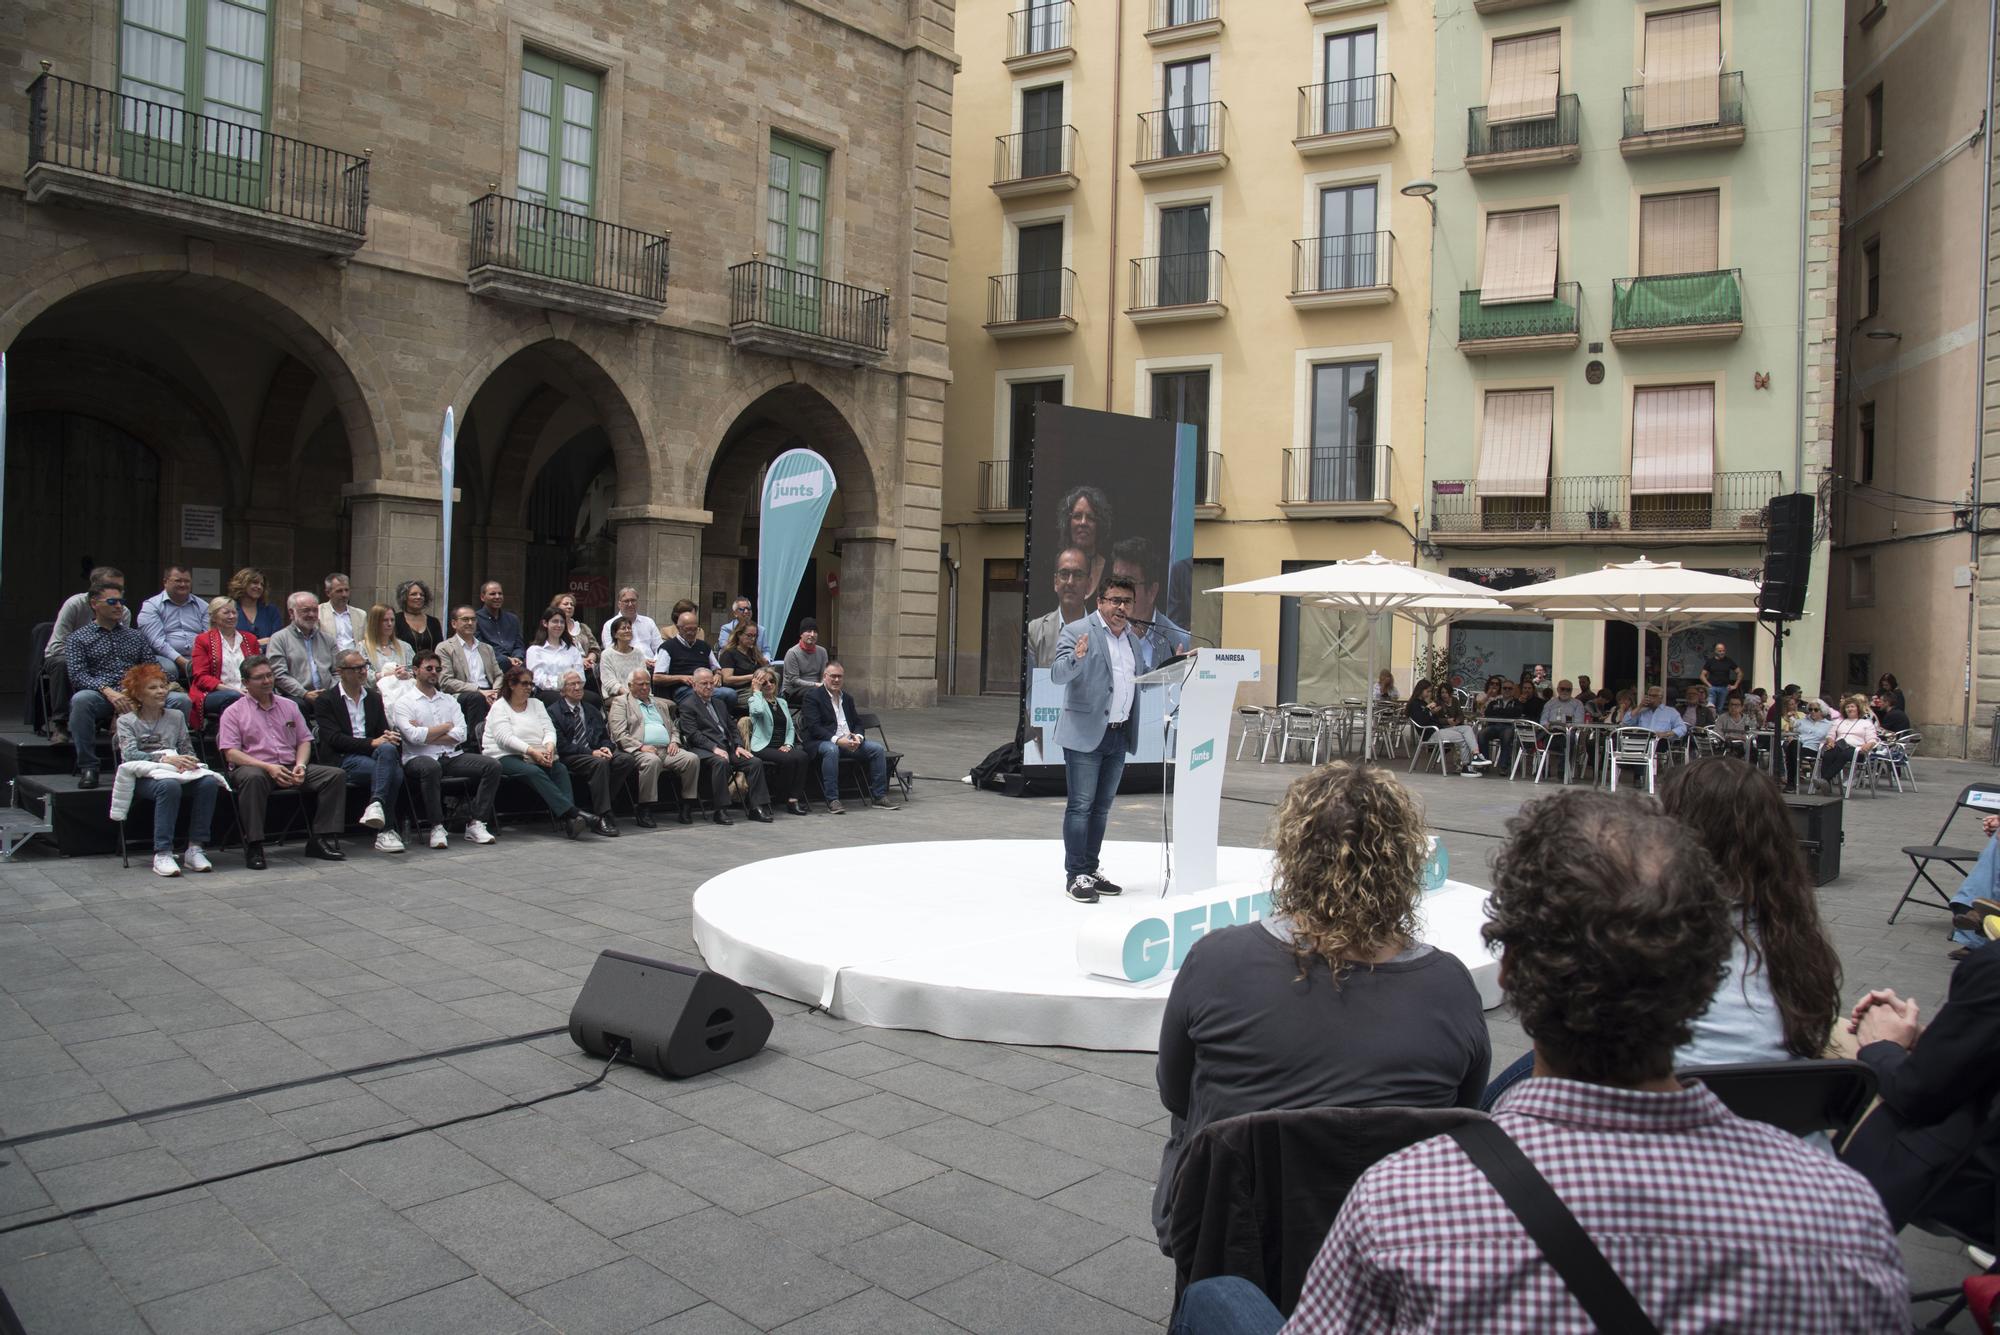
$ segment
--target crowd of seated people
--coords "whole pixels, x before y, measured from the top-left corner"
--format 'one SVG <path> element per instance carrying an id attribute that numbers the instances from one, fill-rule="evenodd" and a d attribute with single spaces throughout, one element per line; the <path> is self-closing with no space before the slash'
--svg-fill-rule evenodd
<path id="1" fill-rule="evenodd" d="M 146 761 L 134 789 L 154 802 L 156 872 L 210 871 L 207 855 L 216 790 L 202 776 L 228 776 L 249 867 L 266 866 L 266 813 L 273 791 L 295 790 L 309 808 L 308 856 L 340 862 L 350 787 L 376 852 L 401 854 L 406 812 L 429 826 L 431 847 L 449 847 L 443 783 L 459 779 L 475 791 L 455 809 L 471 844 L 493 843 L 496 793 L 504 779 L 519 780 L 569 837 L 618 835 L 615 809 L 629 793 L 637 825 L 655 829 L 663 795 L 684 825 L 701 813 L 725 825 L 734 806 L 753 822 L 813 813 L 813 799 L 840 815 L 840 761 L 853 760 L 869 805 L 893 810 L 884 746 L 862 733 L 841 665 L 830 658 L 810 617 L 780 659 L 767 654 L 748 598 L 738 598 L 720 655 L 700 637 L 698 609 L 686 600 L 674 606 L 665 638 L 626 587 L 601 640 L 579 621 L 573 594 L 551 600 L 526 641 L 499 580 L 481 584 L 479 604 L 455 608 L 445 635 L 423 580 L 404 580 L 391 603 L 353 604 L 350 577 L 331 573 L 320 590 L 272 600 L 261 570 L 238 570 L 223 597 L 194 598 L 192 572 L 176 564 L 143 607 L 127 599 L 122 572 L 101 567 L 60 612 L 43 673 L 61 692 L 50 733 L 72 743 L 79 788 L 103 785 L 100 733 L 111 734 L 113 763 Z M 188 806 L 186 851 L 174 854 L 174 826 Z M 214 769 L 200 761 L 205 738 Z"/>

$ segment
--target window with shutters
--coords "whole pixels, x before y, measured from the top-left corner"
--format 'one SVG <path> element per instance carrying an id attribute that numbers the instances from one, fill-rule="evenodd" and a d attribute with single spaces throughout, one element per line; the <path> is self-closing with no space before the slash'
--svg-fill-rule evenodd
<path id="1" fill-rule="evenodd" d="M 1378 362 L 1370 361 L 1320 363 L 1311 367 L 1310 420 L 1310 447 L 1303 462 L 1307 472 L 1303 498 L 1312 501 L 1368 501 L 1377 499 L 1378 472 L 1386 485 L 1386 467 L 1377 468 Z"/>
<path id="2" fill-rule="evenodd" d="M 1631 481 L 1632 527 L 1636 529 L 1704 529 L 1709 528 L 1715 478 L 1715 385 L 1707 383 L 1637 388 L 1633 399 Z"/>
<path id="3" fill-rule="evenodd" d="M 1518 121 L 1552 118 L 1556 115 L 1561 73 L 1561 37 L 1558 30 L 1496 40 L 1492 47 L 1486 121 L 1489 126 Z"/>
<path id="4" fill-rule="evenodd" d="M 1717 189 L 1642 197 L 1639 248 L 1639 275 L 1650 276 L 1709 273 L 1719 268 L 1720 193 Z"/>
<path id="5" fill-rule="evenodd" d="M 524 207 L 519 212 L 517 244 L 523 267 L 572 279 L 587 279 L 594 271 L 589 220 L 596 201 L 596 151 L 601 82 L 599 74 L 534 51 L 526 51 L 522 58 L 516 177 L 516 192 Z"/>
<path id="6" fill-rule="evenodd" d="M 1642 129 L 1648 133 L 1684 127 L 1712 125 L 1720 121 L 1721 7 L 1709 6 L 1647 15 L 1645 31 Z"/>
<path id="7" fill-rule="evenodd" d="M 1480 286 L 1480 303 L 1486 305 L 1551 300 L 1555 294 L 1559 255 L 1559 210 L 1554 207 L 1489 214 L 1487 218 L 1484 257 Z"/>
<path id="8" fill-rule="evenodd" d="M 268 167 L 266 137 L 270 80 L 271 27 L 266 0 L 121 0 L 119 40 L 120 133 L 138 142 L 120 157 L 124 175 L 153 184 L 227 200 L 252 202 L 261 197 Z"/>

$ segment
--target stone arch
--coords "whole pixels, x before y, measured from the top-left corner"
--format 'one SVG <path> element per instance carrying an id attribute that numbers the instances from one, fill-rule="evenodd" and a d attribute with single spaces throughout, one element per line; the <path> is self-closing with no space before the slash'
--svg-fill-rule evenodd
<path id="1" fill-rule="evenodd" d="M 612 445 L 618 480 L 619 505 L 646 505 L 653 501 L 653 461 L 641 421 L 646 399 L 629 394 L 601 357 L 600 339 L 579 329 L 557 329 L 553 320 L 541 320 L 490 348 L 456 383 L 451 401 L 469 419 L 473 401 L 497 373 L 521 354 L 541 354 L 572 378 L 597 412 Z M 496 432 L 493 424 L 485 424 L 480 435 L 498 440 L 495 459 L 519 441 L 512 429 Z M 532 484 L 532 476 L 512 480 L 513 490 L 523 497 Z M 500 469 L 494 469 L 495 497 L 501 495 Z M 496 519 L 502 514 L 497 504 L 493 511 Z"/>
<path id="2" fill-rule="evenodd" d="M 716 483 L 732 481 L 732 453 L 750 457 L 753 468 L 759 447 L 767 453 L 786 436 L 795 436 L 822 454 L 834 470 L 848 527 L 877 528 L 889 525 L 879 498 L 890 490 L 888 462 L 864 437 L 861 414 L 833 398 L 834 391 L 790 373 L 779 371 L 747 387 L 712 420 L 691 453 L 683 475 L 684 494 L 707 499 L 718 492 Z M 729 517 L 717 512 L 713 522 L 726 526 Z M 740 528 L 740 508 L 735 517 Z"/>

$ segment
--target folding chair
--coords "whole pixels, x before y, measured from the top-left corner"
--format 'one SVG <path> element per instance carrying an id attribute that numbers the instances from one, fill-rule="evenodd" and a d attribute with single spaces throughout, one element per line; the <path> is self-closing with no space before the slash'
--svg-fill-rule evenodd
<path id="1" fill-rule="evenodd" d="M 1936 862 L 1949 866 L 1963 877 L 1980 855 L 1981 850 L 1944 844 L 1946 833 L 1961 810 L 1971 810 L 1979 814 L 2000 814 L 2000 783 L 1974 783 L 1963 789 L 1939 830 L 1933 844 L 1928 846 L 1903 846 L 1902 851 L 1912 862 L 1915 872 L 1887 921 L 1893 925 L 1903 906 L 1909 902 L 1930 903 L 1913 894 L 1919 879 L 1928 884 L 1937 896 L 1937 906 L 1949 913 L 1954 912 L 1950 896 L 1930 875 L 1930 864 Z"/>
<path id="2" fill-rule="evenodd" d="M 1623 768 L 1643 769 L 1646 779 L 1646 793 L 1655 793 L 1657 785 L 1659 737 L 1646 729 L 1634 727 L 1621 727 L 1612 734 L 1607 758 L 1610 791 L 1617 791 L 1619 770 Z"/>
<path id="3" fill-rule="evenodd" d="M 1509 782 L 1515 779 L 1525 762 L 1529 765 L 1532 782 L 1539 783 L 1546 765 L 1551 733 L 1536 721 L 1523 719 L 1515 722 L 1515 747 L 1508 775 Z"/>
<path id="4" fill-rule="evenodd" d="M 1421 726 L 1411 723 L 1412 737 L 1412 755 L 1409 772 L 1414 773 L 1423 761 L 1427 751 L 1435 755 L 1440 773 L 1446 773 L 1445 752 L 1455 744 L 1451 741 L 1442 737 L 1435 726 Z"/>
<path id="5" fill-rule="evenodd" d="M 1279 764 L 1287 763 L 1289 759 L 1289 747 L 1295 743 L 1302 745 L 1313 743 L 1318 739 L 1320 728 L 1320 712 L 1317 707 L 1293 702 L 1277 706 L 1278 724 Z"/>
<path id="6" fill-rule="evenodd" d="M 1241 760 L 1246 746 L 1255 739 L 1261 750 L 1270 732 L 1273 721 L 1273 711 L 1266 707 L 1254 705 L 1238 707 L 1237 714 L 1241 729 L 1234 759 Z"/>
<path id="7" fill-rule="evenodd" d="M 1824 1059 L 1724 1064 L 1684 1068 L 1676 1072 L 1678 1079 L 1700 1081 L 1738 1117 L 1770 1124 L 1800 1137 L 1823 1131 L 1837 1135 L 1853 1125 L 1874 1099 L 1878 1080 L 1873 1068 L 1857 1060 Z"/>

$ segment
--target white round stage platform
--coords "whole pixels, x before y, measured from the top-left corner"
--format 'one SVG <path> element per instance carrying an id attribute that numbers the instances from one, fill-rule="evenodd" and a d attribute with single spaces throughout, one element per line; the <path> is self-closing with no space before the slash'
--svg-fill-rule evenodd
<path id="1" fill-rule="evenodd" d="M 701 886 L 693 899 L 694 937 L 709 967 L 750 987 L 825 1008 L 838 1017 L 878 1027 L 920 1029 L 962 1039 L 1114 1050 L 1154 1051 L 1173 973 L 1165 971 L 1144 985 L 1089 973 L 1078 963 L 1077 936 L 1094 915 L 1132 914 L 1216 895 L 1161 898 L 1161 849 L 1156 843 L 1106 842 L 1102 868 L 1126 893 L 1095 906 L 1072 903 L 1060 893 L 1061 841 L 984 840 L 909 843 L 814 851 L 738 866 Z M 1488 1008 L 1500 1001 L 1496 964 L 1479 938 L 1487 892 L 1449 880 L 1423 901 L 1424 939 L 1465 961 Z M 1269 886 L 1269 850 L 1225 847 L 1218 849 L 1218 879 L 1247 893 Z"/>

